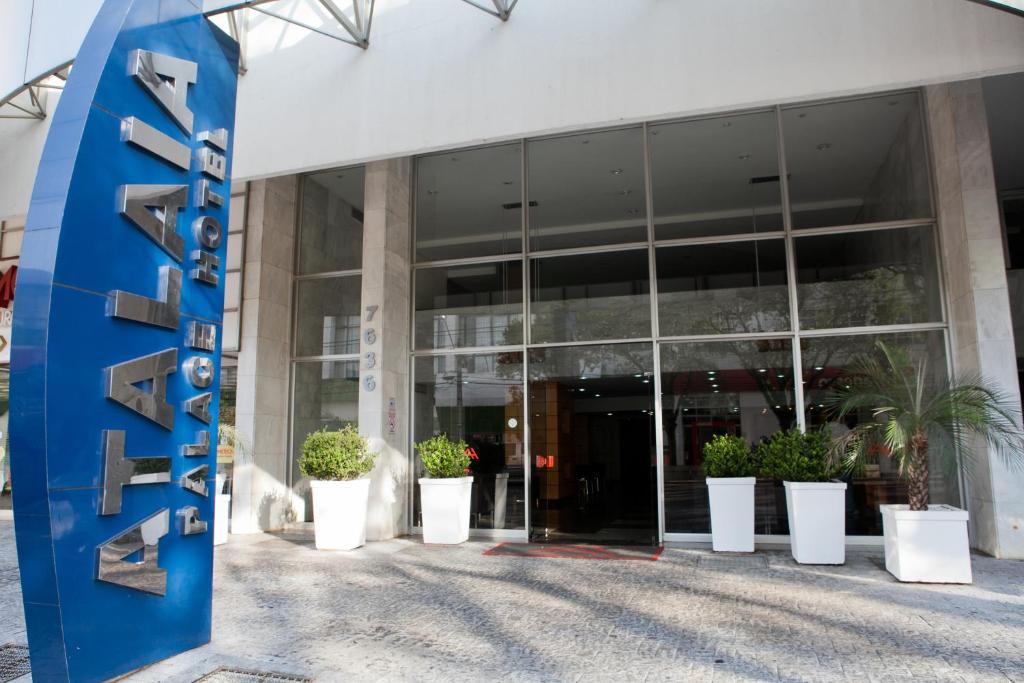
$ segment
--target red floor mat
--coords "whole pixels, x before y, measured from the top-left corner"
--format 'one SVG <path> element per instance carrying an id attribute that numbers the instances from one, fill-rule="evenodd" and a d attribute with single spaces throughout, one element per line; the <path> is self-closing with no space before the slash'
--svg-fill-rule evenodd
<path id="1" fill-rule="evenodd" d="M 664 547 L 653 548 L 639 546 L 627 547 L 569 544 L 502 543 L 482 553 L 491 556 L 522 557 L 568 559 L 605 560 L 629 560 L 652 561 L 658 560 Z"/>

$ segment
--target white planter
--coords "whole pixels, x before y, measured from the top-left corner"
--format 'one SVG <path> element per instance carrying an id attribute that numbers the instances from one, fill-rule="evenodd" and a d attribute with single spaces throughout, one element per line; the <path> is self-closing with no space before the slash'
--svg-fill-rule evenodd
<path id="1" fill-rule="evenodd" d="M 370 478 L 363 478 L 346 481 L 311 481 L 313 504 L 314 527 L 316 548 L 322 550 L 352 550 L 365 544 L 367 512 Z"/>
<path id="2" fill-rule="evenodd" d="M 882 512 L 886 567 L 899 581 L 937 583 L 972 583 L 972 577 L 967 526 L 968 512 L 948 505 L 930 505 L 928 511 L 911 511 L 908 505 L 883 505 L 879 507 Z"/>
<path id="3" fill-rule="evenodd" d="M 214 503 L 213 540 L 214 545 L 221 545 L 227 542 L 229 530 L 230 494 L 223 494 L 226 476 L 222 474 L 217 474 L 215 480 L 216 485 Z"/>
<path id="4" fill-rule="evenodd" d="M 841 482 L 788 482 L 784 482 L 792 554 L 797 563 L 838 565 L 845 563 L 845 492 L 848 484 Z"/>
<path id="5" fill-rule="evenodd" d="M 754 506 L 756 477 L 718 478 L 706 478 L 708 488 L 711 518 L 713 550 L 732 552 L 754 552 Z"/>
<path id="6" fill-rule="evenodd" d="M 423 527 L 423 542 L 430 544 L 458 544 L 467 540 L 469 532 L 470 507 L 473 476 L 456 478 L 419 478 Z"/>

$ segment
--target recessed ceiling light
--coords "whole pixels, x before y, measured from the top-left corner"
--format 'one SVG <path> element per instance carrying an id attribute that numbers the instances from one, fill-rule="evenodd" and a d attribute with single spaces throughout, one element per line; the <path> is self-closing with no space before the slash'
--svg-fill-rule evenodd
<path id="1" fill-rule="evenodd" d="M 643 376 L 642 375 L 641 373 L 638 373 L 634 374 L 634 376 L 635 378 L 639 378 Z"/>
<path id="2" fill-rule="evenodd" d="M 781 373 L 779 373 L 778 375 L 777 373 L 777 378 L 781 378 L 780 379 L 785 377 L 785 375 Z"/>
<path id="3" fill-rule="evenodd" d="M 817 151 L 822 152 L 820 151 L 825 151 L 831 148 L 831 144 L 827 142 L 823 142 L 825 143 L 821 143 L 816 146 Z"/>
<path id="4" fill-rule="evenodd" d="M 728 121 L 726 121 L 722 123 L 722 127 L 725 128 L 731 127 L 732 126 L 732 122 Z"/>
<path id="5" fill-rule="evenodd" d="M 645 379 L 644 378 L 643 383 L 648 383 L 651 381 L 647 379 Z"/>
<path id="6" fill-rule="evenodd" d="M 632 216 L 636 216 L 641 215 L 642 211 L 641 209 L 636 208 L 626 209 L 626 214 Z"/>
<path id="7" fill-rule="evenodd" d="M 506 186 L 510 186 L 514 184 L 514 181 L 510 180 L 506 180 L 501 183 Z"/>
<path id="8" fill-rule="evenodd" d="M 613 175 L 622 175 L 624 171 L 622 168 L 613 168 L 615 169 L 611 169 L 610 173 Z"/>
<path id="9" fill-rule="evenodd" d="M 453 162 L 457 162 L 461 159 L 457 156 L 453 156 L 449 159 Z"/>
<path id="10" fill-rule="evenodd" d="M 581 388 L 578 389 L 579 392 L 585 392 L 586 390 L 586 389 L 581 387 Z"/>
<path id="11" fill-rule="evenodd" d="M 759 371 L 757 372 L 761 373 L 765 373 L 768 371 L 764 368 L 762 368 L 757 370 Z"/>
<path id="12" fill-rule="evenodd" d="M 815 366 L 814 369 L 816 371 L 821 371 L 824 369 L 823 366 L 822 366 L 818 365 L 820 366 Z"/>
<path id="13" fill-rule="evenodd" d="M 805 118 L 807 117 L 807 113 L 805 112 L 803 113 L 799 113 L 797 114 L 797 118 Z"/>
<path id="14" fill-rule="evenodd" d="M 899 100 L 888 101 L 888 106 L 897 106 L 900 102 Z"/>
<path id="15" fill-rule="evenodd" d="M 342 179 L 344 178 L 344 174 L 337 174 L 336 177 L 338 179 Z"/>
<path id="16" fill-rule="evenodd" d="M 619 195 L 624 197 L 628 197 L 632 195 L 632 190 L 630 189 L 626 189 L 618 192 Z"/>
<path id="17" fill-rule="evenodd" d="M 439 191 L 435 189 L 430 189 L 426 191 L 428 195 L 434 196 L 439 194 Z"/>
<path id="18" fill-rule="evenodd" d="M 738 159 L 744 161 L 752 159 L 750 154 L 743 154 L 739 156 L 738 155 Z"/>
<path id="19" fill-rule="evenodd" d="M 712 392 L 718 394 L 720 390 L 716 389 Z"/>
<path id="20" fill-rule="evenodd" d="M 599 393 L 595 393 L 594 396 L 595 397 L 600 397 L 601 395 Z"/>
<path id="21" fill-rule="evenodd" d="M 778 409 L 780 408 L 780 405 L 775 405 L 775 408 Z"/>
<path id="22" fill-rule="evenodd" d="M 614 413 L 610 412 L 606 414 L 609 416 L 612 416 L 613 414 Z"/>
<path id="23" fill-rule="evenodd" d="M 588 139 L 583 139 L 581 142 L 581 144 L 585 145 L 589 144 L 590 140 Z"/>

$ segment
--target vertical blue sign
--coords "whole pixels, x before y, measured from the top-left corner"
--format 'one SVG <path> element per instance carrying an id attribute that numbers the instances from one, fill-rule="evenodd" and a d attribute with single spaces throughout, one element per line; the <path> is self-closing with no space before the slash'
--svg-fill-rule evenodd
<path id="1" fill-rule="evenodd" d="M 83 44 L 51 124 L 33 192 L 20 266 L 11 378 L 11 453 L 16 535 L 34 680 L 102 681 L 210 641 L 213 507 L 223 286 L 238 45 L 201 15 L 201 0 L 106 0 Z"/>

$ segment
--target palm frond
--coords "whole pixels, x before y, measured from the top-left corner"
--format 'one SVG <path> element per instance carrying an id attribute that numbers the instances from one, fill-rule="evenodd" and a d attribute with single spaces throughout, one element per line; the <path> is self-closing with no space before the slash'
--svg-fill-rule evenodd
<path id="1" fill-rule="evenodd" d="M 930 457 L 948 473 L 962 472 L 969 476 L 977 464 L 973 440 L 980 437 L 993 448 L 1009 469 L 1024 469 L 1024 433 L 1021 429 L 1021 413 L 1016 402 L 978 375 L 963 375 L 939 381 L 929 379 L 927 361 L 911 362 L 906 353 L 879 340 L 875 344 L 881 354 L 867 354 L 855 364 L 854 378 L 849 387 L 837 390 L 825 400 L 838 419 L 866 412 L 871 414 L 871 420 L 860 424 L 836 445 L 843 450 L 849 469 L 869 457 L 873 449 L 883 445 L 896 462 L 901 473 L 905 475 L 911 440 L 916 434 L 926 437 Z"/>

